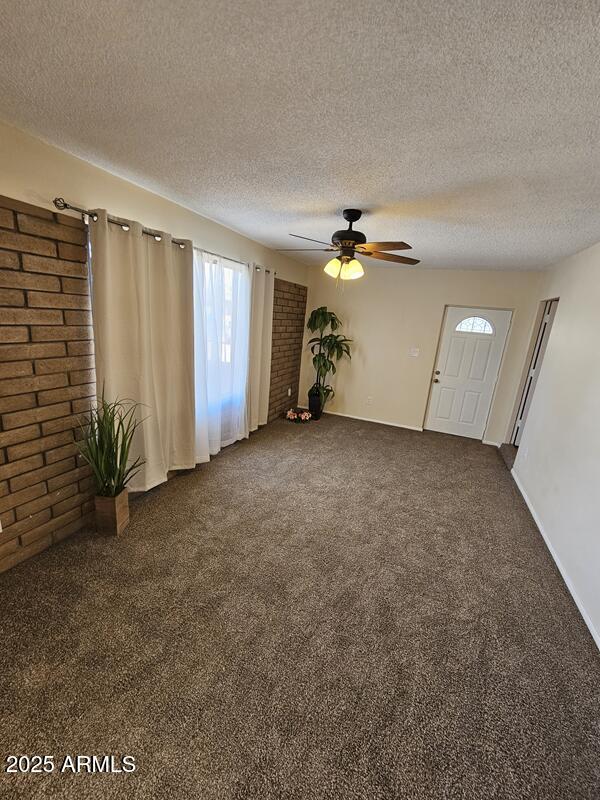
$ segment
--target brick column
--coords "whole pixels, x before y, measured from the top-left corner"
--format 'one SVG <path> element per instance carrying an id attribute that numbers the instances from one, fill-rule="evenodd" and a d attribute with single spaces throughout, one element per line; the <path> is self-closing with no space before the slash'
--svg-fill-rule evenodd
<path id="1" fill-rule="evenodd" d="M 87 261 L 87 233 L 85 225 L 77 219 L 0 196 L 0 522 L 0 571 L 10 568 L 78 530 L 91 520 L 93 492 L 89 469 L 81 463 L 75 441 L 81 414 L 95 394 L 93 347 Z"/>
<path id="2" fill-rule="evenodd" d="M 304 326 L 306 313 L 307 287 L 275 278 L 274 295 L 271 374 L 268 422 L 282 415 L 287 409 L 298 404 L 298 397 Z M 288 388 L 291 388 L 292 394 L 288 397 Z"/>

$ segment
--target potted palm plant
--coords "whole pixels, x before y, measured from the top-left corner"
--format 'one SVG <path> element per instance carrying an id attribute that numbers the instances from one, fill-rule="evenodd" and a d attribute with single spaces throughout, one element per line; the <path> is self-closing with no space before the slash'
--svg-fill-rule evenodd
<path id="1" fill-rule="evenodd" d="M 341 321 L 334 312 L 330 311 L 325 306 L 314 309 L 311 313 L 307 323 L 308 330 L 319 335 L 310 339 L 308 343 L 313 355 L 313 365 L 316 371 L 316 380 L 308 392 L 309 408 L 313 419 L 319 419 L 327 400 L 335 394 L 333 387 L 326 382 L 329 373 L 335 374 L 336 370 L 335 362 L 345 355 L 351 359 L 350 346 L 352 340 L 334 332 L 341 327 Z"/>
<path id="2" fill-rule="evenodd" d="M 135 418 L 138 404 L 116 400 L 112 402 L 106 400 L 103 392 L 81 428 L 83 437 L 77 442 L 82 456 L 92 469 L 96 490 L 95 502 L 96 524 L 98 532 L 120 535 L 129 522 L 129 508 L 127 483 L 140 469 L 145 462 L 139 457 L 129 464 L 129 455 L 132 440 L 137 427 L 142 423 Z"/>

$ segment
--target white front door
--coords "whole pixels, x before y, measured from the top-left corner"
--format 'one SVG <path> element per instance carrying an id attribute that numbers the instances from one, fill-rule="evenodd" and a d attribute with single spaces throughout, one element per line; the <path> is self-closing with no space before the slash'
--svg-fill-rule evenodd
<path id="1" fill-rule="evenodd" d="M 455 307 L 447 307 L 434 374 L 425 426 L 428 429 L 482 440 L 512 315 L 512 311 Z"/>

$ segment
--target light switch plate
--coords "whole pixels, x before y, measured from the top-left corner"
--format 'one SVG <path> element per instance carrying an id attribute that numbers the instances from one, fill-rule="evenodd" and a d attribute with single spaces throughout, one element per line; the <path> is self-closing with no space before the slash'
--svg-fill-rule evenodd
<path id="1" fill-rule="evenodd" d="M 417 347 L 410 347 L 408 350 L 408 356 L 414 358 L 418 357 L 420 353 L 420 349 Z"/>

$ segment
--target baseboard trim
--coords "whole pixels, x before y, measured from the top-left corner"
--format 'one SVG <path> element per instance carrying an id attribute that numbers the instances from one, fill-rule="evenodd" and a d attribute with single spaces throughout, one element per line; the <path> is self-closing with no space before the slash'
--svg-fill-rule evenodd
<path id="1" fill-rule="evenodd" d="M 501 443 L 489 440 L 483 439 L 482 442 L 483 444 L 492 446 L 499 447 L 501 446 Z"/>
<path id="2" fill-rule="evenodd" d="M 559 558 L 545 531 L 541 520 L 525 490 L 517 474 L 513 467 L 511 474 L 516 484 L 549 551 L 562 577 L 564 582 L 576 605 L 597 647 L 600 651 L 600 632 L 597 631 L 584 606 L 577 594 L 570 578 Z"/>
<path id="3" fill-rule="evenodd" d="M 422 432 L 424 428 L 420 427 L 407 425 L 372 418 L 368 418 L 360 416 L 357 416 L 340 412 L 335 412 L 326 410 L 324 413 L 353 419 L 395 427 Z"/>

